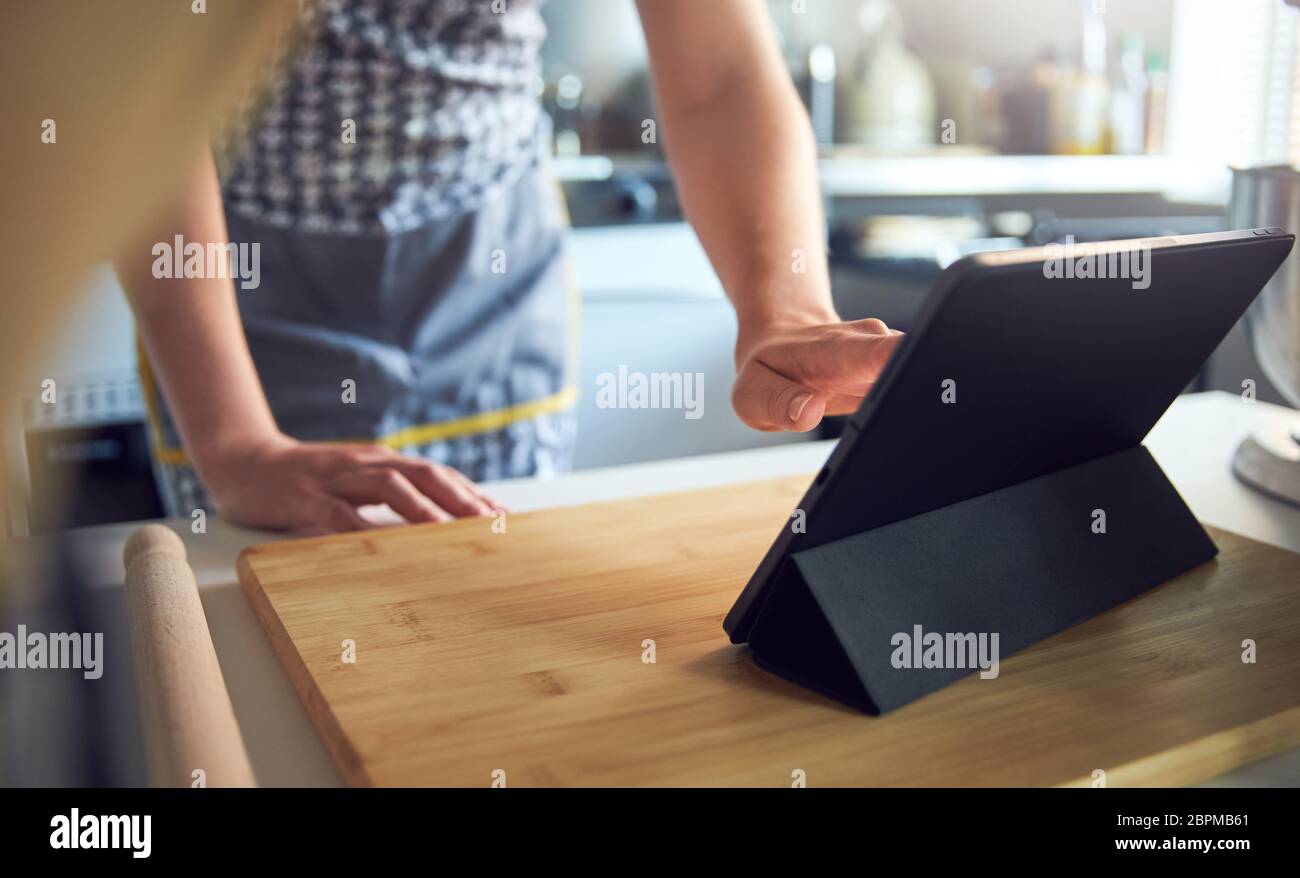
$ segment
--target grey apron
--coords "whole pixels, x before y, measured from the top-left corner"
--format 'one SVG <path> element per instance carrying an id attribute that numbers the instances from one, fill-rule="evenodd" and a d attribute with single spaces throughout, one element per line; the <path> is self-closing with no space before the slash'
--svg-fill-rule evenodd
<path id="1" fill-rule="evenodd" d="M 555 474 L 570 465 L 575 434 L 573 370 L 578 304 L 562 246 L 566 220 L 559 190 L 543 167 L 490 194 L 475 211 L 394 234 L 346 235 L 278 228 L 232 214 L 227 217 L 231 242 L 260 244 L 260 286 L 237 292 L 242 320 L 255 364 L 279 429 L 294 438 L 312 441 L 369 441 L 453 466 L 475 481 Z M 156 471 L 169 515 L 184 515 L 214 506 L 185 457 L 171 415 L 142 357 L 141 374 L 151 418 Z"/>

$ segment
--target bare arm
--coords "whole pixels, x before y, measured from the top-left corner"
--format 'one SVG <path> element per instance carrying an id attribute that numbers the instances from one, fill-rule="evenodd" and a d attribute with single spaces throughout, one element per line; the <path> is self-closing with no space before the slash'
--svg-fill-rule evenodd
<path id="1" fill-rule="evenodd" d="M 765 10 L 759 0 L 640 0 L 640 11 L 651 56 L 666 148 L 688 214 L 738 312 L 746 322 L 810 316 L 830 321 L 835 318 L 823 253 L 823 216 L 816 173 L 816 154 L 809 123 L 775 44 Z M 808 273 L 799 276 L 792 271 L 792 253 L 805 253 Z"/>
<path id="2" fill-rule="evenodd" d="M 875 320 L 840 323 L 831 301 L 815 146 L 808 119 L 786 71 L 762 0 L 637 0 L 652 64 L 665 145 L 684 206 L 738 314 L 737 375 L 732 401 L 743 420 L 760 429 L 812 429 L 825 413 L 852 411 L 868 390 L 900 337 Z"/>
<path id="3" fill-rule="evenodd" d="M 245 341 L 231 278 L 154 278 L 153 242 L 171 243 L 176 234 L 191 242 L 225 242 L 227 234 L 216 173 L 210 154 L 205 156 L 178 195 L 176 211 L 153 228 L 150 234 L 115 264 L 134 312 L 141 338 L 177 422 L 186 451 L 201 475 L 219 463 L 224 454 L 257 444 L 278 433 Z"/>
<path id="4" fill-rule="evenodd" d="M 378 446 L 298 442 L 278 431 L 246 343 L 231 278 L 155 278 L 153 243 L 171 243 L 178 234 L 187 242 L 225 243 L 227 236 L 217 175 L 210 155 L 205 155 L 178 195 L 176 208 L 116 261 L 116 268 L 133 309 L 146 351 L 178 426 L 187 455 L 210 490 L 223 516 L 241 524 L 309 533 L 356 529 L 366 525 L 356 507 L 384 502 L 409 521 L 431 521 L 490 512 L 493 504 L 456 470 L 398 454 Z"/>

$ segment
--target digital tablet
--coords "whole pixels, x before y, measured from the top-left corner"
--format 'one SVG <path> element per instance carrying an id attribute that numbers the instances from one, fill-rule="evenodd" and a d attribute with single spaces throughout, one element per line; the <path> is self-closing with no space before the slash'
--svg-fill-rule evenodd
<path id="1" fill-rule="evenodd" d="M 776 538 L 724 621 L 732 642 L 745 642 L 774 576 L 788 555 L 1019 483 L 1137 445 L 1196 373 L 1293 248 L 1294 235 L 1275 228 L 1085 244 L 1070 244 L 973 255 L 952 264 L 938 278 L 919 315 L 798 506 L 798 513 Z"/>

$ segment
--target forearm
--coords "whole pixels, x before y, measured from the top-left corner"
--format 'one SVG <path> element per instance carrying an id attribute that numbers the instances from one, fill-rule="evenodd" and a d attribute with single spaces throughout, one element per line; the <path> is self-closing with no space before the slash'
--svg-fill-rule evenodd
<path id="1" fill-rule="evenodd" d="M 809 431 L 818 425 L 825 414 L 848 414 L 861 404 L 902 336 L 875 319 L 841 323 L 832 303 L 825 251 L 825 233 L 812 130 L 780 55 L 764 3 L 759 0 L 637 0 L 650 55 L 666 147 L 683 205 L 736 309 L 739 327 L 736 349 L 737 375 L 732 390 L 732 403 L 739 417 L 755 429 Z"/>
<path id="2" fill-rule="evenodd" d="M 659 0 L 642 3 L 652 57 L 696 53 L 698 69 L 687 73 L 680 64 L 654 65 L 664 142 L 684 208 L 736 309 L 742 330 L 784 322 L 836 322 L 825 255 L 825 229 L 817 174 L 815 145 L 808 119 L 778 53 L 765 16 L 750 3 L 726 0 L 714 7 L 671 10 Z M 725 49 L 701 36 L 724 26 L 730 38 Z"/>
<path id="3" fill-rule="evenodd" d="M 187 242 L 222 243 L 228 240 L 215 168 L 209 155 L 186 183 L 175 210 L 114 262 L 134 312 L 140 336 L 192 462 L 204 477 L 229 452 L 279 436 L 250 355 L 238 313 L 232 278 L 155 278 L 153 245 L 160 242 L 170 245 L 178 234 Z"/>
<path id="4" fill-rule="evenodd" d="M 824 227 L 812 134 L 796 97 L 778 84 L 750 82 L 714 101 L 665 118 L 670 158 L 686 212 L 737 311 L 742 326 L 788 320 L 827 322 L 837 320 L 831 301 L 825 254 Z"/>

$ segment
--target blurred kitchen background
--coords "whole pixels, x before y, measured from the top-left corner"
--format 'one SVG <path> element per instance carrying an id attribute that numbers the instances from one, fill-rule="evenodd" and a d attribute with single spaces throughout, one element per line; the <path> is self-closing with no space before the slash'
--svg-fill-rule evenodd
<path id="1" fill-rule="evenodd" d="M 845 319 L 875 316 L 904 331 L 943 266 L 967 252 L 1049 243 L 1072 235 L 1082 241 L 1224 229 L 1231 165 L 1300 162 L 1300 15 L 1275 0 L 770 0 L 771 12 L 790 71 L 808 107 L 818 136 L 836 302 Z M 555 169 L 564 184 L 573 220 L 572 257 L 583 299 L 578 469 L 804 439 L 755 433 L 736 420 L 729 405 L 734 319 L 703 253 L 682 216 L 658 144 L 643 142 L 644 120 L 654 118 L 642 39 L 632 0 L 550 0 L 543 97 L 555 123 Z M 3 450 L 28 476 L 28 491 L 5 516 L 14 534 L 162 515 L 150 472 L 131 316 L 111 270 L 106 267 L 87 280 L 79 306 L 45 361 L 31 365 L 29 402 L 3 419 Z M 686 421 L 679 411 L 599 410 L 594 402 L 597 375 L 622 365 L 635 370 L 705 373 L 705 417 Z M 1259 398 L 1277 402 L 1238 328 L 1213 357 L 1192 389 L 1240 390 L 1243 379 L 1257 381 Z M 73 473 L 77 503 L 60 509 L 47 486 Z M 60 405 L 40 405 L 41 380 L 58 381 Z"/>

